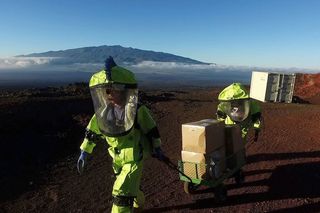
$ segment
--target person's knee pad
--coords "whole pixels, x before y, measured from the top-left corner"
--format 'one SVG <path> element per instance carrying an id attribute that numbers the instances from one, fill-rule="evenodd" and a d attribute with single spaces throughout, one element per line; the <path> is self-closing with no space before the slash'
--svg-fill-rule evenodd
<path id="1" fill-rule="evenodd" d="M 118 206 L 127 207 L 133 207 L 134 199 L 134 197 L 120 196 L 114 196 L 113 199 L 113 204 Z"/>

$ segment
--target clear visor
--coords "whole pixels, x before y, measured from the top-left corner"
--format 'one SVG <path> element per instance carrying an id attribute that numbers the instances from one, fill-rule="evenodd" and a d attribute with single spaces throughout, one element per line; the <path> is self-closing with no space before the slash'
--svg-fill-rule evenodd
<path id="1" fill-rule="evenodd" d="M 91 88 L 90 90 L 93 102 L 95 113 L 97 120 L 98 126 L 101 132 L 108 136 L 118 136 L 126 134 L 133 126 L 135 119 L 138 101 L 138 89 L 129 89 L 122 85 L 112 84 L 114 85 L 102 85 L 98 87 Z"/>
<path id="2" fill-rule="evenodd" d="M 234 121 L 240 122 L 244 120 L 248 117 L 250 109 L 250 100 L 248 99 L 244 99 L 242 100 L 236 100 L 221 102 L 223 109 L 225 109 L 226 114 Z"/>

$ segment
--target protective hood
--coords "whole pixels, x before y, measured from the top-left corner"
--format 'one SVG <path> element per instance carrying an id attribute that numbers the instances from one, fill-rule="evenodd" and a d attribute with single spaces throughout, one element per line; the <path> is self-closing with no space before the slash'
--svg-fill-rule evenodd
<path id="1" fill-rule="evenodd" d="M 227 87 L 219 94 L 218 99 L 221 103 L 220 102 L 221 107 L 224 111 L 233 121 L 240 122 L 244 120 L 248 117 L 250 109 L 250 104 L 249 93 L 248 93 L 243 85 L 239 83 L 234 83 Z"/>
<path id="2" fill-rule="evenodd" d="M 137 110 L 138 98 L 137 82 L 133 73 L 126 69 L 116 65 L 110 56 L 106 61 L 106 68 L 96 73 L 91 77 L 89 85 L 92 99 L 99 129 L 104 134 L 111 137 L 115 137 L 127 134 L 132 128 L 134 124 Z"/>
<path id="3" fill-rule="evenodd" d="M 104 134 L 108 136 L 114 137 L 124 135 L 128 133 L 132 128 L 134 124 L 137 110 L 138 98 L 138 90 L 126 88 L 122 85 L 113 84 L 112 86 L 108 84 L 104 84 L 99 86 L 93 87 L 90 89 L 96 116 L 99 129 Z"/>
<path id="4" fill-rule="evenodd" d="M 245 88 L 241 83 L 234 83 L 224 89 L 219 95 L 218 98 L 219 101 L 227 101 L 241 99 L 247 99 L 249 98 L 249 94 Z"/>
<path id="5" fill-rule="evenodd" d="M 250 100 L 248 99 L 238 99 L 240 100 L 224 101 L 220 102 L 222 109 L 223 107 L 224 111 L 233 121 L 240 122 L 244 120 L 248 117 L 250 110 Z"/>
<path id="6" fill-rule="evenodd" d="M 126 86 L 128 88 L 137 88 L 137 82 L 133 73 L 126 69 L 118 66 L 116 66 L 111 69 L 111 73 L 109 77 L 108 76 L 109 71 L 105 70 L 105 69 L 98 72 L 94 74 L 91 78 L 89 83 L 89 87 L 94 87 L 103 84 L 122 84 Z"/>

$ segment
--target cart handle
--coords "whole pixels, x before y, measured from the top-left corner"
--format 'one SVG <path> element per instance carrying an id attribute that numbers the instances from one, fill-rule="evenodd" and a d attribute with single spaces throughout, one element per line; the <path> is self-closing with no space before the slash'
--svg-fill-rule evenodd
<path id="1" fill-rule="evenodd" d="M 179 172 L 180 174 L 184 176 L 192 183 L 192 179 L 184 173 L 178 169 L 178 166 L 173 163 L 167 156 L 163 156 L 163 159 L 159 161 L 161 161 L 164 162 L 168 167 L 174 170 Z"/>

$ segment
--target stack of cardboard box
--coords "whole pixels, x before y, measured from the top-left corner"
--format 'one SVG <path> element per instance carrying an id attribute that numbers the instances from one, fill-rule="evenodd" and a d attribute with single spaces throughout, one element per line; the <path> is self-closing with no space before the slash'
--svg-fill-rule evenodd
<path id="1" fill-rule="evenodd" d="M 205 119 L 207 120 L 196 121 L 198 122 L 187 123 L 182 125 L 182 160 L 184 163 L 184 170 L 185 174 L 192 178 L 203 179 L 208 179 L 208 166 L 205 166 L 211 164 L 211 165 L 215 164 L 214 169 L 217 170 L 224 171 L 225 167 L 225 143 L 224 124 L 214 119 Z M 215 172 L 219 176 L 219 172 Z"/>
<path id="2" fill-rule="evenodd" d="M 244 148 L 244 144 L 241 137 L 241 128 L 237 125 L 230 127 L 225 127 L 224 122 L 221 122 L 214 119 L 206 119 L 195 122 L 187 123 L 182 125 L 182 153 L 181 151 L 184 173 L 191 178 L 202 179 L 216 179 L 220 177 L 227 168 L 231 169 L 244 164 Z"/>
<path id="3" fill-rule="evenodd" d="M 245 142 L 243 138 L 242 137 L 241 129 L 240 125 L 233 125 L 231 126 L 226 126 L 225 129 L 225 139 L 227 168 L 231 170 L 235 168 L 237 168 L 242 167 L 245 163 Z"/>

